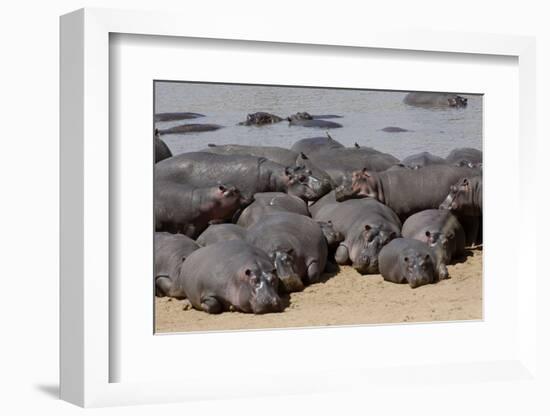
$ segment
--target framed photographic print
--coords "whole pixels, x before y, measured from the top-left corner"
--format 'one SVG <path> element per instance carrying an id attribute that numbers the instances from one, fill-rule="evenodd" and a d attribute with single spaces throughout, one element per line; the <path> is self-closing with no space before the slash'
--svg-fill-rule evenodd
<path id="1" fill-rule="evenodd" d="M 61 251 L 61 398 L 82 406 L 95 406 L 323 392 L 400 391 L 459 382 L 472 389 L 484 383 L 505 383 L 510 390 L 536 385 L 536 265 L 529 245 L 510 246 L 506 218 L 518 218 L 525 241 L 535 241 L 535 217 L 525 214 L 534 194 L 529 180 L 534 164 L 534 40 L 529 38 L 475 34 L 438 34 L 366 31 L 359 36 L 345 32 L 327 37 L 323 31 L 300 32 L 250 29 L 246 36 L 234 35 L 228 22 L 209 29 L 171 14 L 86 9 L 61 17 Z M 507 212 L 499 208 L 506 194 Z M 454 393 L 448 388 L 438 400 Z M 506 263 L 497 260 L 507 253 Z"/>

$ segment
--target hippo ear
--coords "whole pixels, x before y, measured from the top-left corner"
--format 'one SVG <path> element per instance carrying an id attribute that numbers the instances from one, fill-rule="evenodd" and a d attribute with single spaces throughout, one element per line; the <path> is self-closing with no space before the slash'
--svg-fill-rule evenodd
<path id="1" fill-rule="evenodd" d="M 373 228 L 368 224 L 366 224 L 364 228 L 365 228 L 366 231 L 369 231 Z"/>
<path id="2" fill-rule="evenodd" d="M 469 180 L 466 178 L 464 178 L 462 185 L 464 186 L 468 186 L 469 184 Z"/>

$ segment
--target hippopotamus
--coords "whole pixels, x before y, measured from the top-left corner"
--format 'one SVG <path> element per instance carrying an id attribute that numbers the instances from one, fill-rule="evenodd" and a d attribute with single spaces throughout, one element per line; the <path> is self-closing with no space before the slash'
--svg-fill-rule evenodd
<path id="1" fill-rule="evenodd" d="M 203 114 L 188 112 L 167 112 L 165 113 L 158 113 L 154 115 L 154 121 L 157 122 L 173 121 L 180 120 L 193 119 L 205 116 Z"/>
<path id="2" fill-rule="evenodd" d="M 450 191 L 441 204 L 439 209 L 450 210 L 455 214 L 462 225 L 466 234 L 466 245 L 469 246 L 482 243 L 482 176 L 475 176 L 473 177 L 465 177 L 458 180 L 458 182 L 450 187 Z"/>
<path id="3" fill-rule="evenodd" d="M 302 139 L 296 142 L 291 148 L 292 151 L 299 153 L 303 153 L 309 155 L 316 152 L 320 150 L 333 149 L 340 148 L 344 148 L 345 146 L 339 142 L 335 140 L 326 132 L 326 138 L 325 136 Z"/>
<path id="4" fill-rule="evenodd" d="M 213 124 L 183 124 L 185 125 L 180 125 L 164 129 L 159 129 L 159 134 L 163 135 L 174 134 L 181 134 L 202 132 L 213 131 L 218 130 L 224 126 Z"/>
<path id="5" fill-rule="evenodd" d="M 480 150 L 472 148 L 457 148 L 452 150 L 449 154 L 446 159 L 448 163 L 455 164 L 461 164 L 467 166 L 473 167 L 478 164 L 482 164 L 482 153 Z"/>
<path id="6" fill-rule="evenodd" d="M 427 209 L 438 208 L 447 194 L 449 189 L 459 178 L 474 176 L 480 172 L 475 169 L 445 165 L 430 165 L 417 170 L 409 169 L 398 169 L 381 172 L 370 172 L 366 169 L 354 172 L 352 176 L 352 185 L 348 193 L 355 196 L 372 197 L 391 208 L 403 220 L 415 213 Z"/>
<path id="7" fill-rule="evenodd" d="M 448 211 L 437 209 L 429 209 L 417 213 L 409 217 L 404 223 L 401 233 L 404 238 L 412 238 L 423 242 L 429 245 L 434 251 L 437 261 L 437 266 L 449 264 L 451 260 L 464 252 L 465 242 L 465 236 L 463 228 L 455 216 Z"/>
<path id="8" fill-rule="evenodd" d="M 323 114 L 321 115 L 311 115 L 311 118 L 314 119 L 330 119 L 340 118 L 344 117 L 340 115 L 328 114 Z"/>
<path id="9" fill-rule="evenodd" d="M 210 225 L 200 234 L 196 240 L 197 244 L 201 246 L 207 246 L 221 241 L 234 240 L 246 240 L 246 229 L 236 224 L 228 223 L 224 223 L 222 224 L 214 224 Z"/>
<path id="10" fill-rule="evenodd" d="M 318 167 L 328 173 L 332 180 L 336 186 L 340 185 L 345 182 L 346 178 L 350 177 L 354 171 L 366 168 L 373 171 L 384 171 L 400 161 L 390 154 L 384 153 L 372 148 L 359 146 L 351 148 L 337 148 L 326 150 L 320 150 L 309 155 L 308 158 Z"/>
<path id="11" fill-rule="evenodd" d="M 279 282 L 271 260 L 263 251 L 241 240 L 231 240 L 216 243 L 199 249 L 191 253 L 182 265 L 179 274 L 170 287 L 168 295 L 177 298 L 187 298 L 195 309 L 201 310 L 211 314 L 216 314 L 229 310 L 235 310 L 247 313 L 261 314 L 282 311 L 282 303 L 277 291 Z"/>
<path id="12" fill-rule="evenodd" d="M 222 184 L 205 187 L 198 187 L 166 181 L 160 181 L 155 184 L 154 200 L 155 226 L 156 231 L 168 231 L 174 233 L 181 233 L 193 238 L 197 237 L 209 224 L 231 220 L 237 211 L 248 202 L 242 196 L 238 189 L 232 186 Z"/>
<path id="13" fill-rule="evenodd" d="M 428 152 L 422 152 L 407 157 L 401 161 L 401 165 L 415 169 L 426 166 L 430 165 L 439 164 L 447 164 L 446 159 L 436 156 Z"/>
<path id="14" fill-rule="evenodd" d="M 381 248 L 393 239 L 400 236 L 401 222 L 395 213 L 388 207 L 371 198 L 349 200 L 342 202 L 331 202 L 328 196 L 318 209 L 312 212 L 315 221 L 331 221 L 335 230 L 341 232 L 345 238 L 336 249 L 335 259 L 338 264 L 351 264 L 357 271 L 363 274 L 378 273 L 378 255 Z"/>
<path id="15" fill-rule="evenodd" d="M 405 97 L 403 101 L 407 105 L 423 107 L 467 107 L 467 98 L 461 96 L 453 93 L 425 92 L 410 92 Z"/>
<path id="16" fill-rule="evenodd" d="M 188 184 L 199 187 L 214 184 L 218 182 L 234 184 L 246 198 L 252 199 L 252 195 L 258 192 L 285 192 L 299 197 L 307 201 L 318 199 L 328 191 L 326 186 L 312 174 L 307 168 L 298 166 L 284 166 L 263 158 L 246 155 L 221 155 L 204 152 L 193 152 L 180 154 L 155 164 L 155 178 L 158 182 L 164 180 Z"/>
<path id="17" fill-rule="evenodd" d="M 382 129 L 381 130 L 381 131 L 391 133 L 409 132 L 410 130 L 405 129 L 400 127 L 390 126 L 389 126 Z"/>
<path id="18" fill-rule="evenodd" d="M 426 244 L 415 239 L 405 238 L 396 238 L 381 249 L 379 257 L 379 268 L 384 280 L 396 283 L 408 283 L 412 289 L 423 285 L 435 283 L 440 280 L 448 277 L 448 273 L 442 275 L 443 269 L 437 271 L 437 260 L 434 251 Z"/>
<path id="19" fill-rule="evenodd" d="M 172 156 L 172 153 L 169 148 L 164 141 L 161 140 L 158 133 L 158 130 L 155 130 L 154 143 L 154 151 L 155 163 L 156 163 Z"/>
<path id="20" fill-rule="evenodd" d="M 325 268 L 328 250 L 327 243 L 319 225 L 309 217 L 289 212 L 278 212 L 265 215 L 261 220 L 247 229 L 247 242 L 263 250 L 268 254 L 276 268 L 278 277 L 287 292 L 301 291 L 306 284 L 318 282 L 321 274 Z"/>
<path id="21" fill-rule="evenodd" d="M 242 125 L 251 126 L 251 125 L 258 126 L 280 122 L 284 119 L 276 115 L 265 112 L 257 112 L 253 113 L 247 115 L 246 121 L 238 123 L 238 125 Z"/>
<path id="22" fill-rule="evenodd" d="M 318 119 L 306 119 L 294 118 L 288 117 L 289 126 L 300 126 L 304 127 L 323 128 L 327 129 L 344 127 L 339 123 L 326 120 Z"/>
<path id="23" fill-rule="evenodd" d="M 156 232 L 154 239 L 154 247 L 155 253 L 154 257 L 155 265 L 155 280 L 156 296 L 162 297 L 169 294 L 172 283 L 178 277 L 182 265 L 187 256 L 201 247 L 197 243 L 190 238 L 182 234 L 174 234 L 163 232 Z"/>
<path id="24" fill-rule="evenodd" d="M 332 181 L 329 175 L 321 169 L 316 166 L 303 152 L 297 153 L 291 150 L 280 147 L 272 146 L 255 146 L 231 144 L 221 145 L 209 144 L 207 149 L 201 150 L 205 152 L 227 155 L 250 155 L 258 157 L 262 157 L 285 166 L 290 166 L 303 167 L 310 171 L 312 176 L 320 181 L 318 185 L 320 189 L 319 192 L 326 193 L 332 189 L 333 185 Z"/>
<path id="25" fill-rule="evenodd" d="M 254 196 L 254 202 L 243 210 L 238 219 L 237 224 L 243 227 L 248 228 L 260 220 L 264 215 L 277 212 L 292 212 L 301 215 L 309 216 L 309 212 L 306 203 L 298 197 L 279 192 L 267 192 L 265 193 L 256 193 Z"/>

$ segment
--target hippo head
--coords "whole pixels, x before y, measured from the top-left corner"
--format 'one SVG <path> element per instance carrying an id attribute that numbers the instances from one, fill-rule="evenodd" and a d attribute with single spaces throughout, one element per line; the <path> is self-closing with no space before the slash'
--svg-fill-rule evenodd
<path id="1" fill-rule="evenodd" d="M 298 112 L 288 117 L 287 118 L 288 121 L 297 120 L 312 120 L 313 118 L 309 113 L 305 112 Z"/>
<path id="2" fill-rule="evenodd" d="M 470 178 L 463 178 L 456 184 L 451 186 L 449 193 L 439 208 L 459 212 L 466 215 L 479 215 L 479 213 L 474 202 L 474 191 L 475 191 Z"/>
<path id="3" fill-rule="evenodd" d="M 426 239 L 426 243 L 435 251 L 436 257 L 441 263 L 446 264 L 450 263 L 451 257 L 451 251 L 450 246 L 455 237 L 454 232 L 450 231 L 445 233 L 435 232 L 430 232 L 428 229 L 425 233 Z"/>
<path id="4" fill-rule="evenodd" d="M 373 274 L 378 273 L 378 257 L 381 249 L 393 239 L 397 237 L 396 232 L 384 230 L 379 226 L 374 226 L 366 224 L 363 230 L 356 240 L 352 242 L 351 248 L 349 256 L 352 261 L 352 265 L 360 274 Z"/>
<path id="5" fill-rule="evenodd" d="M 464 97 L 457 95 L 455 97 L 449 98 L 448 99 L 449 106 L 454 107 L 466 107 L 468 99 Z"/>
<path id="6" fill-rule="evenodd" d="M 345 181 L 341 186 L 336 189 L 336 200 L 340 202 L 353 197 L 371 197 L 380 201 L 382 200 L 383 196 L 379 187 L 377 179 L 374 174 L 369 173 L 366 168 L 353 172 L 350 183 L 349 180 Z"/>
<path id="7" fill-rule="evenodd" d="M 334 229 L 332 221 L 317 221 L 321 229 L 329 247 L 334 247 L 344 240 L 344 237 L 342 233 Z"/>
<path id="8" fill-rule="evenodd" d="M 287 188 L 287 193 L 298 197 L 306 201 L 314 201 L 318 199 L 324 194 L 323 191 L 328 191 L 327 185 L 312 174 L 312 171 L 304 166 L 296 166 L 294 167 L 286 167 L 284 173 L 284 178 Z"/>
<path id="9" fill-rule="evenodd" d="M 324 195 L 330 192 L 333 188 L 334 184 L 330 176 L 324 171 L 320 169 L 312 163 L 308 156 L 301 151 L 296 161 L 297 166 L 302 166 L 306 169 L 311 171 L 313 176 L 319 181 L 312 183 L 313 187 L 319 198 Z"/>
<path id="10" fill-rule="evenodd" d="M 277 249 L 269 254 L 274 266 L 278 277 L 283 285 L 286 292 L 296 292 L 304 289 L 304 285 L 296 269 L 295 254 L 293 249 Z"/>
<path id="11" fill-rule="evenodd" d="M 409 249 L 402 252 L 398 260 L 401 277 L 405 278 L 412 289 L 423 285 L 434 283 L 438 280 L 435 270 L 435 266 L 430 255 L 428 254 L 419 254 L 417 251 Z"/>
<path id="12" fill-rule="evenodd" d="M 261 314 L 271 312 L 277 312 L 281 310 L 281 301 L 278 295 L 278 279 L 271 265 L 268 262 L 264 267 L 257 265 L 242 269 L 239 273 L 239 282 L 236 305 L 240 309 L 246 311 L 250 311 L 256 314 Z"/>

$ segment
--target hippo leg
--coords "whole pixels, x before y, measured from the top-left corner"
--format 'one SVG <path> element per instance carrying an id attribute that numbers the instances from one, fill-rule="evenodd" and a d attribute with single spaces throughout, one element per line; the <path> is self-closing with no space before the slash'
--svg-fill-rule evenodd
<path id="1" fill-rule="evenodd" d="M 217 314 L 221 313 L 223 309 L 221 303 L 214 297 L 209 296 L 202 299 L 201 304 L 201 309 L 206 312 L 212 314 Z"/>
<path id="2" fill-rule="evenodd" d="M 340 244 L 336 251 L 335 256 L 336 263 L 342 265 L 349 263 L 349 254 L 348 249 L 345 245 L 341 244 Z"/>
<path id="3" fill-rule="evenodd" d="M 171 280 L 168 277 L 164 276 L 160 276 L 155 279 L 156 286 L 156 291 L 155 295 L 159 297 L 163 297 L 169 295 L 172 284 Z"/>
<path id="4" fill-rule="evenodd" d="M 317 261 L 313 261 L 308 267 L 307 269 L 307 273 L 308 279 L 310 283 L 315 283 L 319 281 L 319 278 L 321 273 L 319 269 L 319 265 Z"/>

